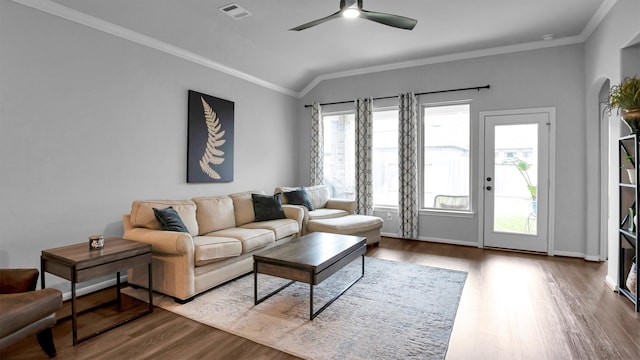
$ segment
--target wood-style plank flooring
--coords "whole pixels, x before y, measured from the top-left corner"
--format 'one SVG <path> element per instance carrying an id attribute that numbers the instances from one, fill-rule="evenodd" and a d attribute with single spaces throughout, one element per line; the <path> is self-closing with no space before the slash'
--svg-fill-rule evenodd
<path id="1" fill-rule="evenodd" d="M 606 263 L 587 262 L 581 259 L 535 255 L 389 238 L 383 238 L 380 245 L 369 249 L 367 255 L 373 257 L 465 271 L 469 274 L 463 291 L 446 359 L 640 359 L 640 316 L 634 312 L 630 302 L 610 289 L 605 283 Z M 295 357 L 156 308 L 153 313 L 75 346 L 71 346 L 71 320 L 60 320 L 53 331 L 59 359 L 296 359 Z M 0 359 L 47 359 L 33 335 L 0 353 Z M 82 332 L 108 324 L 117 316 L 114 309 L 105 308 L 81 315 Z M 131 312 L 141 305 L 127 302 Z M 113 296 L 107 290 L 93 296 Z M 66 304 L 60 315 L 69 311 Z"/>

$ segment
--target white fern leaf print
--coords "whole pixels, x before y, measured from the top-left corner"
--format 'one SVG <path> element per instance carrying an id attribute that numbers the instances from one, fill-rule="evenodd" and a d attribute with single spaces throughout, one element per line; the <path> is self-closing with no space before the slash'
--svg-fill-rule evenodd
<path id="1" fill-rule="evenodd" d="M 202 171 L 210 177 L 214 179 L 219 179 L 222 177 L 213 169 L 212 165 L 218 165 L 224 162 L 224 152 L 218 148 L 226 142 L 223 138 L 225 131 L 221 129 L 221 125 L 217 115 L 205 100 L 201 96 L 201 99 L 203 106 L 208 135 L 208 138 L 205 152 L 199 162 Z"/>

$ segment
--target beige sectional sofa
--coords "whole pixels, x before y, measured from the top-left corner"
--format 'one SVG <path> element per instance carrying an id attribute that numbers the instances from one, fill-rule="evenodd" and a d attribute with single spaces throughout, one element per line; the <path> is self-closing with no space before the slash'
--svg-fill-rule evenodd
<path id="1" fill-rule="evenodd" d="M 304 215 L 302 223 L 302 234 L 313 232 L 324 232 L 363 236 L 367 238 L 367 244 L 378 244 L 380 240 L 380 230 L 383 225 L 383 221 L 380 217 L 355 214 L 356 204 L 355 200 L 337 199 L 330 198 L 330 193 L 329 188 L 325 185 L 315 185 L 317 186 L 299 187 L 291 187 L 283 186 L 275 188 L 274 194 L 282 193 L 282 204 L 289 204 L 286 193 L 302 189 L 307 195 L 313 211 L 304 206 L 298 205 L 304 211 Z"/>
<path id="2" fill-rule="evenodd" d="M 186 200 L 138 200 L 133 202 L 131 213 L 123 216 L 124 238 L 151 244 L 153 259 L 153 289 L 170 296 L 180 303 L 189 301 L 196 295 L 253 270 L 253 252 L 277 245 L 297 237 L 301 234 L 304 212 L 300 207 L 289 205 L 282 205 L 286 218 L 263 221 L 255 221 L 252 193 L 265 194 L 261 191 L 248 191 L 222 196 L 198 197 Z M 189 232 L 164 231 L 155 216 L 153 208 L 162 209 L 173 207 Z M 140 286 L 147 286 L 147 271 L 145 266 L 128 270 L 128 283 Z"/>

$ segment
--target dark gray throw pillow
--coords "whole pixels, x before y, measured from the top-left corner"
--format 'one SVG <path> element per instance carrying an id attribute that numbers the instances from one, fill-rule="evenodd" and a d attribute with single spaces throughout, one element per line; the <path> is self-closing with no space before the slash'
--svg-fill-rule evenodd
<path id="1" fill-rule="evenodd" d="M 256 222 L 263 221 L 279 219 L 286 218 L 282 207 L 280 195 L 279 193 L 272 196 L 268 195 L 252 194 L 253 204 Z"/>
<path id="2" fill-rule="evenodd" d="M 184 224 L 176 210 L 171 207 L 167 207 L 169 208 L 161 209 L 153 208 L 154 214 L 162 226 L 163 230 L 171 231 L 184 232 L 188 233 L 189 232 L 185 224 Z"/>
<path id="3" fill-rule="evenodd" d="M 311 203 L 307 193 L 303 188 L 288 192 L 283 192 L 287 200 L 288 204 L 297 205 L 302 205 L 306 207 L 310 211 L 315 210 Z"/>

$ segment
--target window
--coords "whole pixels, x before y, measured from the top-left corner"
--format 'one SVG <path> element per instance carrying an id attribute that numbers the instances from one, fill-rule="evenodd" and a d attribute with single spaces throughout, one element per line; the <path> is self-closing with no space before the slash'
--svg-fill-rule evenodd
<path id="1" fill-rule="evenodd" d="M 329 188 L 331 192 L 331 197 L 335 198 L 350 199 L 355 199 L 355 115 L 352 113 L 335 113 L 323 115 L 324 139 L 324 161 L 323 166 L 325 183 Z"/>
<path id="2" fill-rule="evenodd" d="M 355 199 L 355 115 L 351 113 L 334 113 L 323 115 L 324 137 L 324 171 L 325 183 L 329 186 L 332 198 Z M 372 157 L 373 189 L 373 200 L 375 206 L 398 206 L 398 112 L 397 107 L 373 111 Z"/>
<path id="3" fill-rule="evenodd" d="M 373 112 L 373 137 L 372 146 L 373 150 L 372 161 L 373 165 L 372 169 L 373 175 L 373 198 L 374 206 L 383 206 L 398 207 L 398 108 L 378 110 Z"/>
<path id="4" fill-rule="evenodd" d="M 422 208 L 464 211 L 470 211 L 470 106 L 470 104 L 457 104 L 455 105 L 433 106 L 424 106 L 422 110 L 423 168 L 423 189 Z"/>

